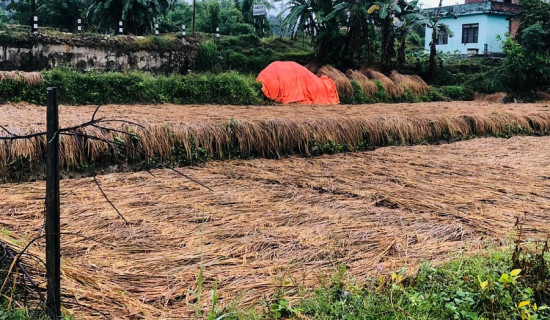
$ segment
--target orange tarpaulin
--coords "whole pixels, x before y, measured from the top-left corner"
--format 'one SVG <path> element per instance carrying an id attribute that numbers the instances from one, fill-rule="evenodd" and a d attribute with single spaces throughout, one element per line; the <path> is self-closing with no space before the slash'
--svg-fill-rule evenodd
<path id="1" fill-rule="evenodd" d="M 284 103 L 315 104 L 339 104 L 338 94 L 333 80 L 325 76 L 318 77 L 301 65 L 295 62 L 277 61 L 272 63 L 268 66 L 258 75 L 257 80 L 262 83 L 262 91 L 268 98 Z"/>

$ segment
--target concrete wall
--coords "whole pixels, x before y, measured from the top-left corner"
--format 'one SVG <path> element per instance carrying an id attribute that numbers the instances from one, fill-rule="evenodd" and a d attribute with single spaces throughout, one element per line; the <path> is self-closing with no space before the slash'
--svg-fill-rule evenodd
<path id="1" fill-rule="evenodd" d="M 449 37 L 447 45 L 437 45 L 437 50 L 440 51 L 453 53 L 457 52 L 461 54 L 467 54 L 468 49 L 478 49 L 480 54 L 484 54 L 484 47 L 487 43 L 489 53 L 502 53 L 502 41 L 497 39 L 498 34 L 504 39 L 505 32 L 509 32 L 509 22 L 504 15 L 482 13 L 484 14 L 475 14 L 458 16 L 457 19 L 449 18 L 440 19 L 443 23 L 447 24 L 454 33 L 454 37 Z M 479 23 L 478 42 L 465 44 L 462 43 L 462 24 Z M 429 51 L 429 45 L 432 35 L 432 29 L 426 27 L 426 36 L 425 49 Z"/>
<path id="2" fill-rule="evenodd" d="M 0 44 L 0 70 L 13 70 L 34 71 L 65 66 L 80 70 L 88 70 L 95 69 L 113 71 L 120 71 L 132 69 L 136 69 L 158 73 L 170 73 L 175 72 L 186 73 L 188 69 L 193 69 L 197 52 L 195 47 L 183 45 L 177 49 L 139 50 L 126 50 L 104 47 L 92 47 L 63 44 L 46 44 L 42 43 L 22 44 Z"/>

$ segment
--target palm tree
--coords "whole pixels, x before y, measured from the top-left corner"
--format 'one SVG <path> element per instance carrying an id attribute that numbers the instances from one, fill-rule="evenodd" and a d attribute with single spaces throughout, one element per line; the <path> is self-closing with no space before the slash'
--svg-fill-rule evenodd
<path id="1" fill-rule="evenodd" d="M 88 15 L 96 26 L 104 30 L 117 29 L 119 20 L 124 22 L 124 30 L 128 33 L 137 35 L 141 35 L 146 33 L 150 33 L 154 31 L 154 21 L 159 18 L 163 17 L 166 13 L 172 2 L 171 0 L 95 0 L 89 9 Z"/>
<path id="2" fill-rule="evenodd" d="M 450 29 L 446 24 L 440 22 L 440 18 L 451 16 L 450 17 L 458 18 L 455 15 L 448 13 L 441 14 L 442 0 L 440 0 L 438 8 L 435 13 L 433 17 L 428 16 L 430 15 L 425 15 L 422 23 L 427 27 L 432 29 L 432 39 L 430 44 L 429 67 L 429 75 L 432 79 L 435 77 L 436 69 L 436 58 L 437 52 L 436 47 L 439 37 L 442 32 L 445 32 L 449 37 L 453 37 L 454 35 Z"/>
<path id="3" fill-rule="evenodd" d="M 286 9 L 281 12 L 279 16 L 283 16 L 287 11 L 288 13 L 282 22 L 282 26 L 285 30 L 289 30 L 291 34 L 291 38 L 295 38 L 299 30 L 300 31 L 309 31 L 312 36 L 318 32 L 318 28 L 316 20 L 316 12 L 320 9 L 315 5 L 317 4 L 316 0 L 290 0 Z"/>
<path id="4" fill-rule="evenodd" d="M 346 46 L 352 52 L 351 59 L 356 64 L 362 64 L 363 45 L 367 45 L 367 64 L 371 63 L 373 58 L 372 41 L 374 38 L 374 23 L 368 11 L 373 4 L 373 0 L 359 0 L 355 1 L 341 0 L 335 4 L 332 12 L 325 17 L 325 21 L 334 19 L 338 25 L 347 27 L 347 39 Z"/>
<path id="5" fill-rule="evenodd" d="M 399 23 L 395 25 L 395 30 L 399 35 L 399 43 L 400 43 L 398 52 L 397 57 L 398 68 L 402 68 L 406 61 L 406 44 L 407 36 L 413 33 L 415 27 L 424 23 L 424 15 L 421 13 L 422 11 L 418 5 L 419 0 L 415 0 L 408 2 L 404 0 L 398 0 L 398 4 L 401 9 L 401 11 L 397 16 Z"/>

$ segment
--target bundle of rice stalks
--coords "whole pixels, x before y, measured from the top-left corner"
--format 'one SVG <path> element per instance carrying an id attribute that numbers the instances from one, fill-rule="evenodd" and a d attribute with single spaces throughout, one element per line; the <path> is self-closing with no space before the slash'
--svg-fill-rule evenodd
<path id="1" fill-rule="evenodd" d="M 43 77 L 41 73 L 39 72 L 21 72 L 24 79 L 27 84 L 32 85 L 38 85 L 42 83 L 43 81 Z"/>
<path id="2" fill-rule="evenodd" d="M 364 74 L 371 79 L 380 81 L 384 87 L 388 95 L 395 98 L 404 95 L 404 88 L 400 86 L 395 83 L 389 78 L 380 72 L 374 70 L 370 68 L 369 68 L 359 70 Z"/>
<path id="3" fill-rule="evenodd" d="M 325 65 L 318 70 L 317 75 L 322 76 L 324 75 L 330 78 L 334 81 L 336 88 L 340 97 L 350 97 L 354 95 L 354 90 L 349 79 L 347 78 L 345 74 L 329 65 Z"/>
<path id="4" fill-rule="evenodd" d="M 303 66 L 306 68 L 311 72 L 315 74 L 317 74 L 317 73 L 321 67 L 321 66 L 318 62 L 314 61 L 310 61 L 310 62 Z"/>
<path id="5" fill-rule="evenodd" d="M 355 70 L 354 70 L 349 69 L 346 73 L 346 74 L 348 78 L 356 81 L 361 87 L 364 93 L 370 96 L 374 96 L 378 91 L 378 88 L 374 82 L 372 81 L 366 76 L 360 72 Z"/>
<path id="6" fill-rule="evenodd" d="M 475 93 L 474 101 L 480 101 L 494 103 L 502 103 L 506 102 L 507 94 L 503 92 L 496 92 L 498 93 L 489 94 L 485 94 Z"/>
<path id="7" fill-rule="evenodd" d="M 0 71 L 0 81 L 7 80 L 24 80 L 27 84 L 32 85 L 37 85 L 42 83 L 43 82 L 43 78 L 41 73 L 39 72 L 33 72 L 11 71 Z"/>
<path id="8" fill-rule="evenodd" d="M 17 79 L 21 78 L 19 74 L 15 71 L 0 71 L 0 80 L 10 80 Z"/>
<path id="9" fill-rule="evenodd" d="M 402 86 L 407 89 L 416 94 L 424 94 L 429 91 L 429 87 L 423 79 L 416 75 L 404 75 L 400 74 L 395 70 L 393 70 L 390 75 L 390 79 L 395 83 Z"/>

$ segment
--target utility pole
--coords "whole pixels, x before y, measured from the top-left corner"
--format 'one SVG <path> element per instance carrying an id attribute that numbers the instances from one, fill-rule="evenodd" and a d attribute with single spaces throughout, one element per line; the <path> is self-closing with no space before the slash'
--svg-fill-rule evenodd
<path id="1" fill-rule="evenodd" d="M 192 19 L 192 34 L 194 38 L 195 36 L 195 28 L 196 12 L 196 0 L 193 0 L 193 4 Z"/>
<path id="2" fill-rule="evenodd" d="M 46 255 L 46 267 L 47 289 L 46 309 L 49 318 L 53 320 L 61 319 L 60 269 L 60 197 L 59 174 L 59 137 L 58 98 L 58 88 L 54 87 L 47 87 L 47 132 L 46 137 L 47 141 L 46 154 L 46 219 L 45 223 Z"/>
<path id="3" fill-rule="evenodd" d="M 36 0 L 31 0 L 31 8 L 30 21 L 31 33 L 34 32 L 34 25 L 35 23 L 34 18 L 36 15 Z"/>

